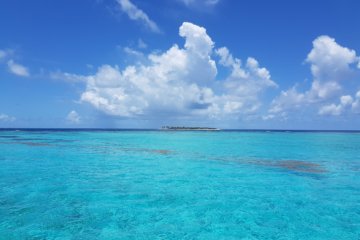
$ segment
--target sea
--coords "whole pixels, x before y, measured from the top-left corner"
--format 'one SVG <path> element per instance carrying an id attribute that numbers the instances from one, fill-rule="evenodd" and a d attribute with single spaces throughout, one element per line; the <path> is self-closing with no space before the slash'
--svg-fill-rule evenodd
<path id="1" fill-rule="evenodd" d="M 290 240 L 294 239 L 315 240 L 360 240 L 360 132 L 282 131 L 239 131 L 182 131 L 91 129 L 1 129 L 0 134 L 0 240 L 58 240 L 187 239 L 203 239 Z"/>

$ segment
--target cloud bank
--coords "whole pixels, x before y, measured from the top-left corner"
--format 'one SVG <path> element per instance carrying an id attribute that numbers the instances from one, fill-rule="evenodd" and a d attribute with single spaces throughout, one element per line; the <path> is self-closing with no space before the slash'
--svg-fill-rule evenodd
<path id="1" fill-rule="evenodd" d="M 359 58 L 354 50 L 342 46 L 329 36 L 320 36 L 313 41 L 313 45 L 304 62 L 309 65 L 312 78 L 307 88 L 300 90 L 298 83 L 287 90 L 281 90 L 277 96 L 269 98 L 267 94 L 271 91 L 279 89 L 278 85 L 271 77 L 270 71 L 264 67 L 253 57 L 249 57 L 243 61 L 233 55 L 227 47 L 215 47 L 215 43 L 204 28 L 185 21 L 179 28 L 179 36 L 185 40 L 183 46 L 175 44 L 165 51 L 153 53 L 147 55 L 140 51 L 129 48 L 123 48 L 126 55 L 138 58 L 137 63 L 120 68 L 116 65 L 105 64 L 99 67 L 95 73 L 90 75 L 80 75 L 69 73 L 55 73 L 55 77 L 86 84 L 85 88 L 80 97 L 81 102 L 89 104 L 100 111 L 108 115 L 123 118 L 151 119 L 152 118 L 173 119 L 216 119 L 221 121 L 254 119 L 266 121 L 287 121 L 299 115 L 305 114 L 306 118 L 312 118 L 316 116 L 340 116 L 347 113 L 360 113 L 360 91 L 358 87 L 358 82 L 354 81 L 359 74 Z"/>
<path id="2" fill-rule="evenodd" d="M 313 107 L 319 115 L 332 115 L 336 116 L 340 115 L 349 109 L 353 101 L 353 97 L 349 95 L 342 95 L 350 90 L 348 86 L 352 82 L 358 71 L 359 58 L 354 50 L 344 47 L 338 44 L 335 39 L 328 36 L 320 36 L 313 41 L 313 47 L 305 60 L 310 66 L 313 79 L 310 88 L 303 92 L 297 90 L 297 85 L 285 91 L 282 91 L 280 95 L 273 100 L 269 113 L 274 114 L 283 115 L 298 109 L 303 108 Z M 332 102 L 337 100 L 341 102 L 338 104 Z"/>
<path id="3" fill-rule="evenodd" d="M 278 85 L 272 80 L 269 72 L 266 68 L 260 67 L 259 63 L 253 58 L 249 57 L 243 67 L 241 60 L 233 57 L 227 48 L 223 47 L 218 49 L 214 49 L 214 43 L 204 28 L 188 22 L 184 22 L 179 29 L 179 35 L 185 39 L 184 47 L 180 47 L 176 44 L 163 53 L 148 55 L 146 63 L 128 66 L 121 70 L 116 66 L 104 65 L 99 68 L 96 74 L 87 76 L 77 76 L 76 78 L 86 79 L 86 89 L 81 95 L 81 101 L 88 103 L 106 114 L 122 117 L 146 117 L 158 114 L 169 117 L 184 116 L 214 118 L 221 118 L 225 116 L 230 116 L 238 117 L 242 115 L 251 114 L 261 106 L 260 96 L 266 89 L 274 88 Z M 215 56 L 220 57 L 219 64 L 229 69 L 231 73 L 224 79 L 217 79 L 218 71 Z"/>

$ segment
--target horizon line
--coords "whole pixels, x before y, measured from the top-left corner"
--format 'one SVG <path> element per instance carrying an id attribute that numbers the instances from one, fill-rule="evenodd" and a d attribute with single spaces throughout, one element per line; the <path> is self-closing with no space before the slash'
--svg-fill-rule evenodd
<path id="1" fill-rule="evenodd" d="M 163 130 L 160 128 L 102 128 L 96 127 L 98 128 L 86 127 L 75 128 L 73 127 L 58 127 L 60 128 L 54 127 L 22 127 L 18 128 L 12 127 L 8 128 L 4 127 L 0 127 L 0 131 L 13 130 L 36 130 L 42 131 L 47 130 L 57 130 L 59 131 L 64 130 L 83 131 L 98 130 L 119 131 L 123 130 L 136 131 L 172 131 L 170 130 Z M 271 129 L 253 128 L 245 129 L 247 128 L 241 129 L 243 128 L 218 128 L 220 132 L 221 131 L 263 131 L 286 132 L 286 131 L 293 132 L 360 132 L 360 129 Z M 190 131 L 197 131 L 195 130 L 187 130 Z M 176 131 L 182 131 L 180 130 L 173 130 Z"/>

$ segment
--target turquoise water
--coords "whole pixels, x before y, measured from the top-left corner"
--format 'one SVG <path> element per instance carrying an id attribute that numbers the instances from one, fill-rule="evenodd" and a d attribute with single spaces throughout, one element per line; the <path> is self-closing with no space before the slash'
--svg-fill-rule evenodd
<path id="1" fill-rule="evenodd" d="M 262 132 L 180 132 L 144 131 L 0 131 L 0 239 L 147 239 L 352 239 L 360 239 L 360 133 Z"/>

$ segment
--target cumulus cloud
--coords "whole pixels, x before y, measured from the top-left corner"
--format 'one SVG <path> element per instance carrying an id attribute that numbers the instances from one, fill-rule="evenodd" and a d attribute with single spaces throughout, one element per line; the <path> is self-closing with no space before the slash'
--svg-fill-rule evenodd
<path id="1" fill-rule="evenodd" d="M 261 91 L 269 87 L 279 87 L 275 82 L 271 80 L 271 76 L 268 70 L 264 68 L 259 67 L 258 61 L 254 58 L 250 57 L 247 59 L 245 67 L 241 67 L 241 60 L 232 56 L 229 51 L 225 46 L 216 50 L 216 52 L 220 57 L 219 63 L 224 66 L 231 68 L 231 73 L 226 84 L 229 89 L 233 89 L 243 94 L 256 94 Z"/>
<path id="2" fill-rule="evenodd" d="M 170 117 L 184 116 L 199 117 L 221 118 L 225 116 L 238 116 L 255 113 L 261 105 L 259 97 L 266 89 L 277 87 L 276 83 L 271 80 L 269 71 L 263 67 L 253 58 L 248 58 L 244 67 L 239 59 L 234 58 L 227 48 L 221 48 L 214 51 L 214 43 L 204 28 L 191 23 L 184 22 L 179 29 L 179 35 L 186 40 L 183 48 L 175 44 L 165 52 L 148 54 L 146 62 L 135 65 L 130 65 L 121 70 L 118 66 L 101 65 L 95 75 L 83 76 L 86 80 L 86 88 L 81 97 L 81 101 L 89 103 L 96 108 L 110 115 L 125 117 L 136 117 L 160 115 Z M 213 57 L 215 52 L 220 58 L 220 64 L 225 68 L 230 69 L 231 74 L 223 79 L 217 79 L 218 73 L 216 62 Z"/>
<path id="3" fill-rule="evenodd" d="M 323 81 L 323 82 L 316 80 L 314 80 L 309 91 L 306 92 L 306 100 L 309 102 L 316 102 L 329 99 L 330 98 L 335 96 L 341 92 L 342 88 L 340 84 L 338 82 L 334 81 Z"/>
<path id="4" fill-rule="evenodd" d="M 260 93 L 269 88 L 275 88 L 279 86 L 271 79 L 270 72 L 265 68 L 261 68 L 257 60 L 251 57 L 248 58 L 244 67 L 243 68 L 241 60 L 232 56 L 226 47 L 223 47 L 216 50 L 216 54 L 220 57 L 219 64 L 231 69 L 231 74 L 224 80 L 224 86 L 228 93 L 228 98 L 230 98 L 231 105 L 227 104 L 226 106 L 231 106 L 231 111 L 232 113 L 235 109 L 243 111 L 246 106 L 246 111 L 251 112 L 256 111 L 261 105 L 258 97 Z M 225 110 L 230 108 L 226 107 Z"/>
<path id="5" fill-rule="evenodd" d="M 340 99 L 340 101 L 341 105 L 346 106 L 350 106 L 352 104 L 353 100 L 352 96 L 348 95 L 344 96 L 343 95 Z"/>
<path id="6" fill-rule="evenodd" d="M 350 65 L 357 62 L 357 57 L 355 51 L 342 46 L 337 43 L 334 38 L 327 36 L 320 36 L 313 41 L 313 48 L 307 57 L 306 61 L 311 64 L 311 71 L 315 79 L 319 81 L 335 81 L 342 80 L 344 74 L 350 71 Z"/>
<path id="7" fill-rule="evenodd" d="M 334 115 L 336 116 L 342 114 L 346 109 L 351 107 L 354 101 L 352 97 L 353 96 L 347 95 L 340 97 L 340 103 L 336 105 L 337 104 L 329 104 L 321 107 L 318 112 L 321 115 Z"/>
<path id="8" fill-rule="evenodd" d="M 8 68 L 10 72 L 14 74 L 22 77 L 26 77 L 30 76 L 28 69 L 24 66 L 20 64 L 16 63 L 12 60 L 9 60 L 7 63 Z"/>
<path id="9" fill-rule="evenodd" d="M 186 48 L 182 49 L 175 45 L 165 52 L 161 54 L 150 54 L 148 57 L 150 61 L 150 65 L 128 66 L 121 72 L 118 67 L 114 67 L 107 65 L 101 66 L 96 74 L 88 77 L 87 89 L 82 95 L 81 99 L 86 102 L 90 103 L 97 108 L 104 111 L 108 114 L 122 116 L 129 116 L 145 114 L 148 111 L 166 111 L 170 112 L 179 111 L 185 111 L 186 108 L 193 108 L 198 109 L 205 108 L 210 100 L 213 96 L 212 90 L 206 87 L 201 87 L 200 84 L 204 84 L 209 81 L 213 80 L 216 74 L 216 69 L 215 62 L 208 57 L 212 50 L 213 43 L 206 33 L 205 29 L 189 23 L 184 23 L 180 29 L 179 34 L 186 38 L 185 47 Z"/>
<path id="10" fill-rule="evenodd" d="M 318 113 L 321 115 L 340 115 L 342 112 L 342 107 L 341 105 L 329 104 L 331 105 L 326 105 L 320 108 Z"/>
<path id="11" fill-rule="evenodd" d="M 154 32 L 160 33 L 161 32 L 159 28 L 155 22 L 149 18 L 147 14 L 142 10 L 140 9 L 129 0 L 117 0 L 117 2 L 120 6 L 122 11 L 126 13 L 131 20 L 133 20 L 141 22 L 143 24 L 149 29 Z"/>
<path id="12" fill-rule="evenodd" d="M 81 119 L 80 115 L 75 111 L 73 110 L 69 112 L 66 118 L 67 121 L 71 123 L 77 124 L 80 123 Z"/>
<path id="13" fill-rule="evenodd" d="M 16 118 L 12 116 L 10 116 L 6 114 L 0 114 L 0 121 L 5 122 L 12 122 L 16 120 Z"/>
<path id="14" fill-rule="evenodd" d="M 341 96 L 338 104 L 330 103 L 332 104 L 325 105 L 320 108 L 318 114 L 323 115 L 336 115 L 334 116 L 340 115 L 348 111 L 349 112 L 350 110 L 355 113 L 360 113 L 360 91 L 358 91 L 355 95 L 354 97 L 347 95 Z"/>
<path id="15" fill-rule="evenodd" d="M 286 91 L 282 91 L 280 95 L 272 102 L 272 106 L 269 110 L 270 113 L 280 113 L 284 111 L 285 110 L 294 109 L 300 107 L 303 103 L 306 95 L 297 91 L 296 86 L 295 86 L 290 89 Z"/>
<path id="16" fill-rule="evenodd" d="M 344 109 L 344 105 L 340 104 L 338 105 L 329 103 L 332 99 L 340 97 L 344 89 L 346 82 L 350 77 L 352 72 L 355 70 L 354 65 L 359 61 L 355 51 L 340 45 L 335 41 L 335 39 L 328 36 L 320 36 L 313 41 L 313 47 L 309 54 L 307 55 L 306 62 L 310 64 L 313 80 L 310 87 L 307 91 L 301 92 L 297 91 L 295 87 L 281 92 L 280 96 L 274 99 L 269 112 L 284 112 L 293 110 L 295 108 L 311 105 L 319 107 L 318 113 L 322 115 L 340 115 Z M 348 100 L 348 98 L 343 98 Z"/>

